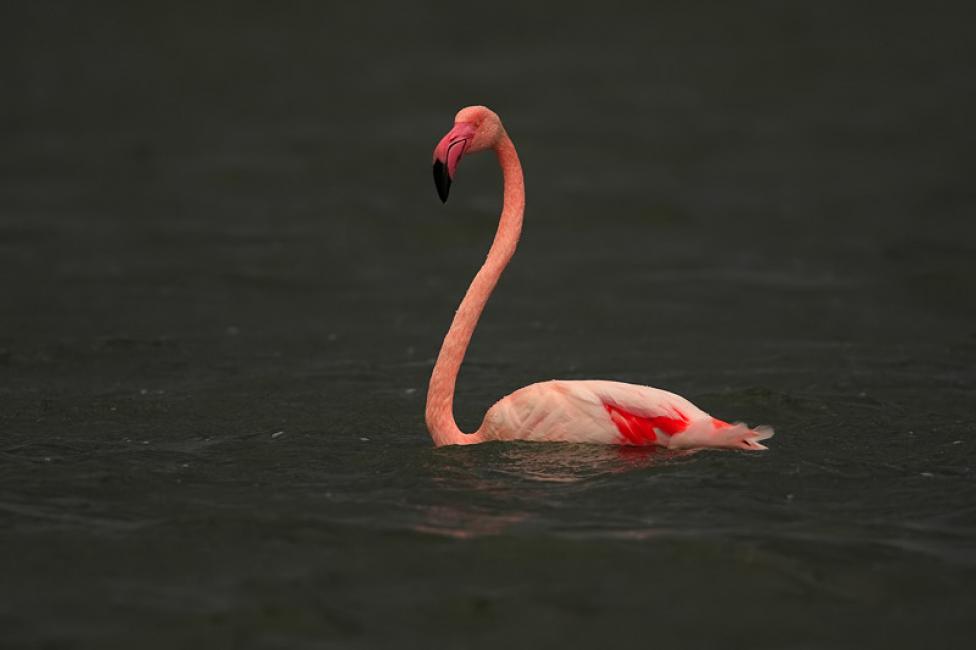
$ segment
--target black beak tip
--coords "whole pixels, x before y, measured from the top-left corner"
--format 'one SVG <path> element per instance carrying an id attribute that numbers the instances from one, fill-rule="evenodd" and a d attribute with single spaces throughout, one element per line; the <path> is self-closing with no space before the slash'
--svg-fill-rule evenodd
<path id="1" fill-rule="evenodd" d="M 446 165 L 439 160 L 435 160 L 433 164 L 433 175 L 438 194 L 443 203 L 446 203 L 448 197 L 451 184 L 451 180 L 447 170 Z"/>

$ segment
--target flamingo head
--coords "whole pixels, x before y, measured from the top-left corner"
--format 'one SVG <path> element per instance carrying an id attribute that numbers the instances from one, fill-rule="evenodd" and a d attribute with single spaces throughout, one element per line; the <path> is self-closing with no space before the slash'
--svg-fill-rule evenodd
<path id="1" fill-rule="evenodd" d="M 499 118 L 494 112 L 483 106 L 471 106 L 463 109 L 456 114 L 454 127 L 443 137 L 435 148 L 433 158 L 433 172 L 436 188 L 443 203 L 447 200 L 451 183 L 455 175 L 460 158 L 466 154 L 493 148 L 504 131 Z"/>

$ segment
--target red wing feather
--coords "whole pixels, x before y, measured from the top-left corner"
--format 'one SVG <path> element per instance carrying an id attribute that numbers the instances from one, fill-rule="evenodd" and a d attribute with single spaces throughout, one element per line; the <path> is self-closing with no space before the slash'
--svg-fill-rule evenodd
<path id="1" fill-rule="evenodd" d="M 604 407 L 607 411 L 611 420 L 627 443 L 634 445 L 647 445 L 654 444 L 657 440 L 659 432 L 671 437 L 682 432 L 688 427 L 688 418 L 679 411 L 675 410 L 676 417 L 660 416 L 649 417 L 641 416 L 631 413 L 613 404 L 604 403 Z"/>

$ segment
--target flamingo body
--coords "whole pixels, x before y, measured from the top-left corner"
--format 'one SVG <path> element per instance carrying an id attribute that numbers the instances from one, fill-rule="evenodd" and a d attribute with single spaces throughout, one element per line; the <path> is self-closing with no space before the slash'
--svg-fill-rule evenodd
<path id="1" fill-rule="evenodd" d="M 714 418 L 680 396 L 652 387 L 600 380 L 552 381 L 533 384 L 511 393 L 489 409 L 479 430 L 471 435 L 461 432 L 453 418 L 453 401 L 457 375 L 483 308 L 516 249 L 523 222 L 525 196 L 522 169 L 516 150 L 497 115 L 481 105 L 461 109 L 450 132 L 441 139 L 434 152 L 434 177 L 441 200 L 446 201 L 461 158 L 468 153 L 492 149 L 496 154 L 504 177 L 503 206 L 496 234 L 485 262 L 470 285 L 446 335 L 432 373 L 427 398 L 426 423 L 436 446 L 513 440 L 631 445 L 655 445 L 673 449 L 710 447 L 758 450 L 767 448 L 759 442 L 774 435 L 771 428 L 731 424 Z"/>
<path id="2" fill-rule="evenodd" d="M 707 446 L 756 450 L 766 448 L 759 442 L 773 434 L 766 428 L 750 429 L 742 424 L 732 425 L 712 417 L 681 396 L 653 387 L 601 380 L 554 381 L 529 385 L 505 397 L 489 409 L 478 432 L 472 436 L 477 442 L 515 440 L 649 446 L 653 445 L 673 449 L 684 449 Z"/>

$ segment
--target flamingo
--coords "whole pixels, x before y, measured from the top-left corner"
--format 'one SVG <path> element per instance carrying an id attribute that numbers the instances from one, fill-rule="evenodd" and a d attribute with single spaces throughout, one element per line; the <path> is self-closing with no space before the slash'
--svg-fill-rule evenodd
<path id="1" fill-rule="evenodd" d="M 753 428 L 716 419 L 679 395 L 652 387 L 604 380 L 555 380 L 531 384 L 501 399 L 489 409 L 476 433 L 462 433 L 453 417 L 453 403 L 456 381 L 465 353 L 484 307 L 516 249 L 522 226 L 525 202 L 524 179 L 518 155 L 497 114 L 484 106 L 469 106 L 457 113 L 453 128 L 438 142 L 433 155 L 433 175 L 440 199 L 445 203 L 462 156 L 491 149 L 495 152 L 503 174 L 503 205 L 497 230 L 487 258 L 469 286 L 443 342 L 430 379 L 425 418 L 435 446 L 475 444 L 492 441 L 527 441 L 583 443 L 664 447 L 670 449 L 727 448 L 755 451 L 767 448 L 759 442 L 773 436 L 773 429 L 764 426 Z"/>

